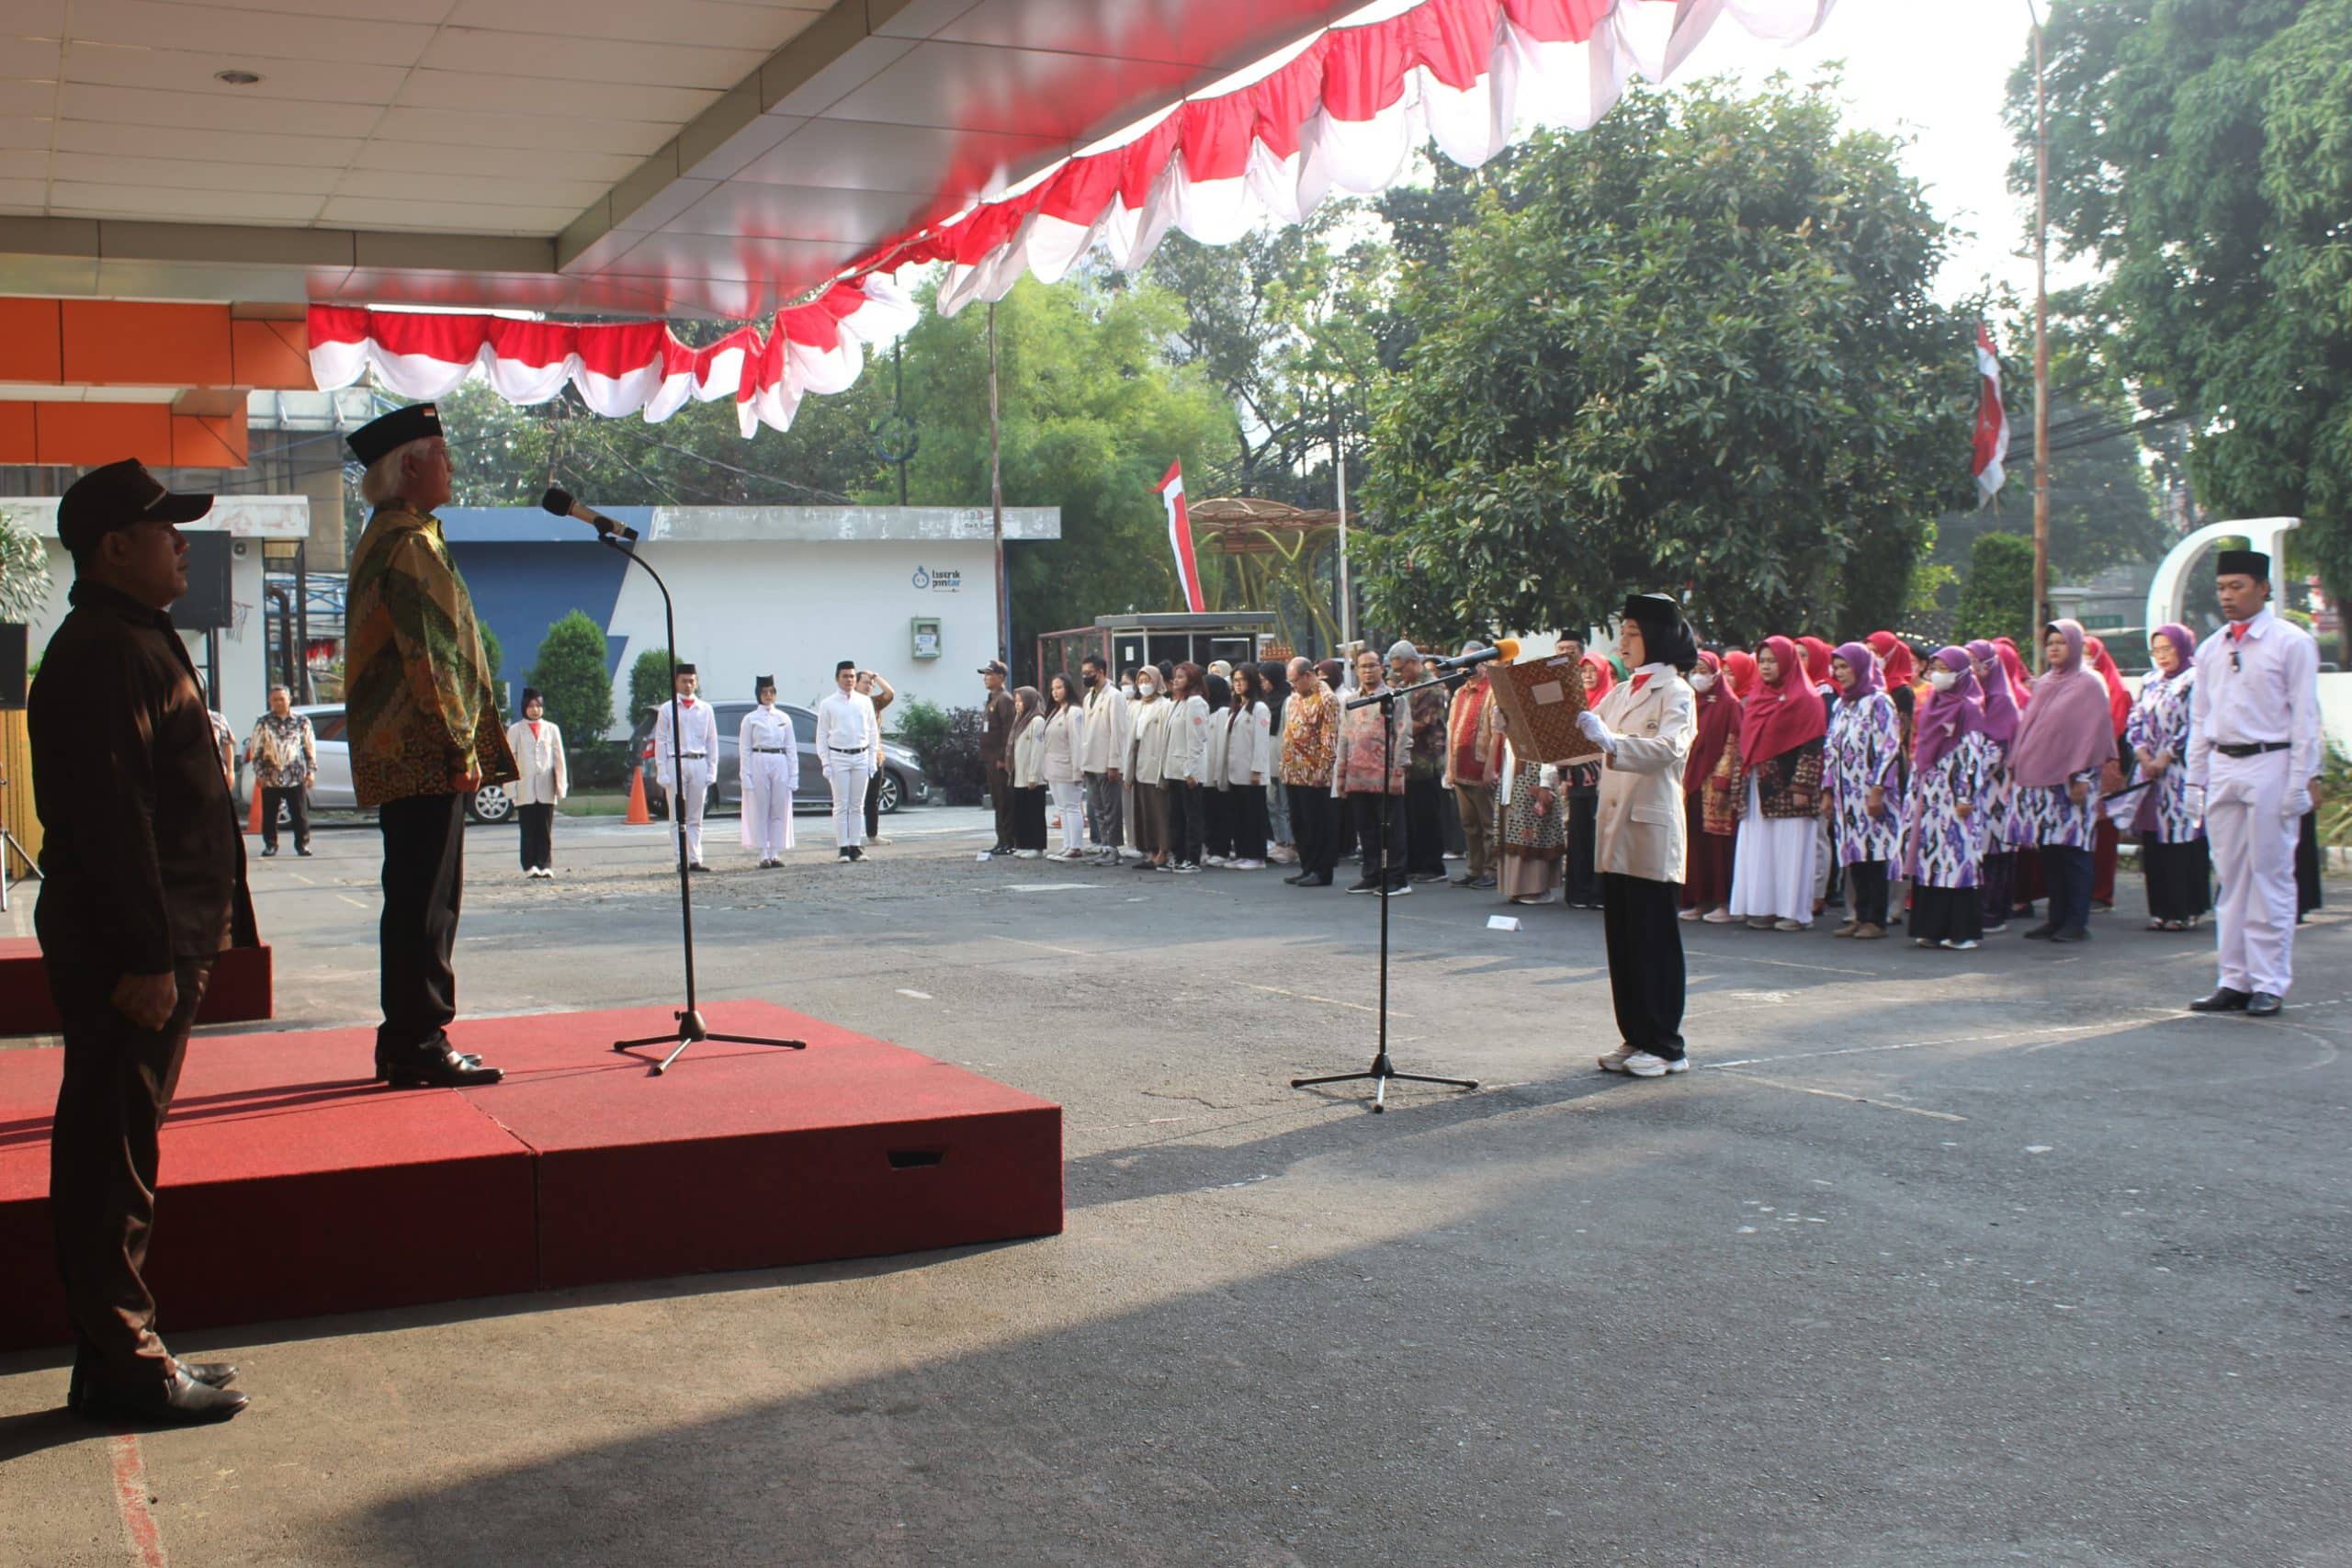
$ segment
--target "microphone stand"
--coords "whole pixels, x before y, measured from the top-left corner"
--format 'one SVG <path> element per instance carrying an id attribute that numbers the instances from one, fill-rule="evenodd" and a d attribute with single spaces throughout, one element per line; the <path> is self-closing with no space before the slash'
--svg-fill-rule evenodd
<path id="1" fill-rule="evenodd" d="M 681 710 L 673 708 L 672 729 L 673 776 L 680 787 L 673 792 L 670 808 L 676 845 L 680 890 L 685 1007 L 675 1014 L 676 1027 L 666 1034 L 614 1043 L 613 1051 L 627 1054 L 637 1048 L 664 1044 L 673 1046 L 668 1055 L 651 1066 L 651 1076 L 662 1076 L 691 1044 L 706 1041 L 803 1050 L 807 1043 L 800 1040 L 711 1033 L 698 1010 L 692 914 L 691 877 L 681 795 L 684 784 Z M 600 529 L 600 541 L 648 573 L 662 596 L 673 705 L 676 703 L 676 656 L 673 611 L 670 593 L 662 577 L 616 534 Z"/>
<path id="2" fill-rule="evenodd" d="M 1391 1081 L 1419 1082 L 1474 1091 L 1479 1084 L 1475 1080 L 1398 1072 L 1393 1066 L 1388 1048 L 1388 994 L 1390 932 L 1389 904 L 1393 896 L 1385 885 L 1375 894 L 1379 903 L 1379 965 L 1376 1053 L 1369 1067 L 1364 1071 L 1292 1078 L 1293 1089 L 1356 1081 L 1374 1081 L 1376 1093 L 1370 1108 L 1374 1114 L 1385 1113 L 1386 1088 Z M 1409 688 L 1385 687 L 1375 695 L 1358 697 L 1344 705 L 1350 710 L 1378 705 L 1382 710 L 1382 789 L 1379 829 L 1384 865 L 1383 878 L 1405 874 L 1388 863 L 1391 859 L 1390 814 L 1395 795 L 1386 788 L 1396 700 L 1426 687 L 1456 684 L 1469 674 L 1467 668 L 1448 672 Z"/>

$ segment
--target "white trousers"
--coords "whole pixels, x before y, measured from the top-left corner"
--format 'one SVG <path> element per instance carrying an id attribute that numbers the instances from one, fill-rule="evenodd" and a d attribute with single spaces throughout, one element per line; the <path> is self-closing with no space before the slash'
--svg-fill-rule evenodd
<path id="1" fill-rule="evenodd" d="M 832 793 L 834 830 L 839 847 L 862 847 L 864 841 L 864 802 L 873 766 L 869 756 L 862 753 L 854 758 L 837 755 L 831 759 L 828 778 Z"/>
<path id="2" fill-rule="evenodd" d="M 710 777 L 708 760 L 689 757 L 683 760 L 684 790 L 664 780 L 674 821 L 681 817 L 681 799 L 683 795 L 683 817 L 689 862 L 699 863 L 703 861 L 702 830 Z"/>
<path id="3" fill-rule="evenodd" d="M 742 757 L 743 803 L 741 819 L 741 840 L 744 847 L 757 852 L 762 859 L 778 858 L 793 847 L 792 814 L 793 802 L 786 756 L 753 752 Z"/>
<path id="4" fill-rule="evenodd" d="M 1083 784 L 1078 781 L 1066 782 L 1049 782 L 1048 787 L 1054 807 L 1060 813 L 1062 847 L 1065 852 L 1076 852 L 1081 850 L 1084 833 Z"/>
<path id="5" fill-rule="evenodd" d="M 2233 759 L 2216 752 L 2210 760 L 2205 823 L 2220 892 L 2215 922 L 2220 985 L 2234 990 L 2285 996 L 2290 984 L 2297 894 L 2293 868 L 2301 821 L 2279 814 L 2290 785 L 2289 752 L 2281 751 Z"/>

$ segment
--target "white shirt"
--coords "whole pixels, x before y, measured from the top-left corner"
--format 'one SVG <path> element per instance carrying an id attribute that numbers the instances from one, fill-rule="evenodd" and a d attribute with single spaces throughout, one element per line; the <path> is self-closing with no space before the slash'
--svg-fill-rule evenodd
<path id="1" fill-rule="evenodd" d="M 868 753 L 870 767 L 880 767 L 880 741 L 878 721 L 870 697 L 854 692 L 844 693 L 837 690 L 821 700 L 817 707 L 815 741 L 820 765 L 829 774 L 837 761 L 850 761 L 839 753 L 863 751 Z"/>
<path id="2" fill-rule="evenodd" d="M 2205 788 L 2215 746 L 2287 741 L 2290 789 L 2322 773 L 2321 728 L 2317 692 L 2318 651 L 2312 637 L 2278 617 L 2267 605 L 2246 622 L 2244 639 L 2233 641 L 2228 626 L 2208 637 L 2196 652 L 2187 782 Z"/>
<path id="3" fill-rule="evenodd" d="M 709 704 L 698 698 L 684 698 L 683 720 L 678 738 L 678 748 L 688 761 L 695 761 L 697 752 L 707 763 L 716 756 L 718 741 L 715 714 Z M 666 784 L 670 780 L 673 756 L 672 728 L 680 724 L 680 699 L 673 699 L 658 709 L 654 736 L 655 758 L 658 777 Z"/>
<path id="4" fill-rule="evenodd" d="M 797 747 L 794 723 L 789 714 L 772 705 L 755 706 L 743 718 L 739 728 L 739 766 L 748 773 L 755 755 L 776 755 L 783 771 L 786 792 L 797 790 Z"/>

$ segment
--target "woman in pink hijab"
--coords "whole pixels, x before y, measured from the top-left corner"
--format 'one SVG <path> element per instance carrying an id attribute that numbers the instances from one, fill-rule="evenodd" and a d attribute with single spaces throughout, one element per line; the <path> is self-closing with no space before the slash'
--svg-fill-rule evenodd
<path id="1" fill-rule="evenodd" d="M 2092 855 L 2099 818 L 2099 773 L 2115 758 L 2115 739 L 2105 682 L 2085 662 L 2085 633 L 2078 622 L 2060 618 L 2044 630 L 2045 672 L 2036 681 L 2008 759 L 2019 814 L 2040 851 L 2049 892 L 2048 919 L 2025 933 L 2029 939 L 2070 942 L 2086 941 L 2092 882 Z"/>
<path id="2" fill-rule="evenodd" d="M 1993 753 L 1982 826 L 1983 853 L 1979 881 L 1984 934 L 1991 935 L 2007 930 L 2022 828 L 2016 808 L 2014 789 L 2007 773 L 2007 759 L 2023 716 L 1998 647 L 1992 640 L 1977 639 L 1967 644 L 1972 677 L 1982 692 L 1983 734 Z"/>

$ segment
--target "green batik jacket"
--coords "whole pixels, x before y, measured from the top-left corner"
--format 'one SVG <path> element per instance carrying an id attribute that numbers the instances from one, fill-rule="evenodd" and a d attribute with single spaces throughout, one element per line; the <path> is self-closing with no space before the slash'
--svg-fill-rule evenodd
<path id="1" fill-rule="evenodd" d="M 469 596 L 451 565 L 437 519 L 395 500 L 376 512 L 359 541 L 350 569 L 346 596 L 345 692 L 351 770 L 358 804 L 364 808 L 407 797 L 456 793 L 475 772 L 483 784 L 512 782 L 519 771 L 509 748 Z"/>

